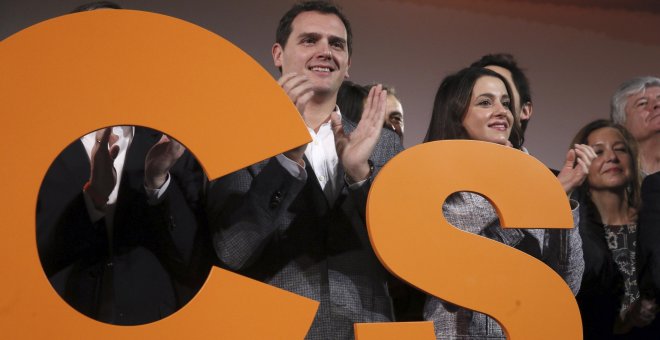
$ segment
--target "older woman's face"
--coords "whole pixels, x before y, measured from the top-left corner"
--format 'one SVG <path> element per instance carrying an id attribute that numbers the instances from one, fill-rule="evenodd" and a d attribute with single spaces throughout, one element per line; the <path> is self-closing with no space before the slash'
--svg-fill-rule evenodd
<path id="1" fill-rule="evenodd" d="M 483 76 L 477 80 L 474 86 L 471 99 L 466 113 L 462 123 L 468 134 L 471 139 L 491 142 L 506 145 L 510 134 L 513 123 L 513 115 L 509 109 L 510 97 L 503 82 L 499 79 L 491 76 Z"/>
<path id="2" fill-rule="evenodd" d="M 587 144 L 593 148 L 597 156 L 592 162 L 589 171 L 588 180 L 591 190 L 604 190 L 620 188 L 627 186 L 632 179 L 632 161 L 628 147 L 621 133 L 614 128 L 608 127 L 604 127 L 591 132 L 587 140 Z"/>

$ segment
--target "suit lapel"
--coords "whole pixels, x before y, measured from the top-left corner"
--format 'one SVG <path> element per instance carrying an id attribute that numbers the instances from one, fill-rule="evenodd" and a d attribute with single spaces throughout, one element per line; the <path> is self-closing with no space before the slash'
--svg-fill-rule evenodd
<path id="1" fill-rule="evenodd" d="M 84 183 L 89 180 L 91 168 L 89 158 L 82 142 L 78 139 L 65 148 L 58 157 L 66 168 L 68 175 L 74 176 L 77 184 L 80 184 L 81 189 Z"/>
<path id="2" fill-rule="evenodd" d="M 318 181 L 316 174 L 313 169 L 310 162 L 305 155 L 303 157 L 305 164 L 305 169 L 307 173 L 307 178 L 306 189 L 317 212 L 322 215 L 326 213 L 331 207 L 331 206 L 327 199 L 325 194 Z M 250 166 L 247 169 L 253 178 L 263 169 L 269 160 L 266 160 Z M 355 130 L 356 126 L 354 123 L 342 117 L 342 123 L 345 134 L 349 134 Z M 346 185 L 343 184 L 340 193 L 334 203 L 335 206 L 342 203 L 346 195 Z M 339 163 L 337 171 L 337 177 L 342 184 L 344 181 L 344 170 L 340 163 Z"/>
<path id="3" fill-rule="evenodd" d="M 307 173 L 307 179 L 306 186 L 309 191 L 313 204 L 319 214 L 323 215 L 330 209 L 330 205 L 319 183 L 315 173 L 311 165 L 311 163 L 305 155 L 303 157 L 305 164 L 305 169 Z"/>

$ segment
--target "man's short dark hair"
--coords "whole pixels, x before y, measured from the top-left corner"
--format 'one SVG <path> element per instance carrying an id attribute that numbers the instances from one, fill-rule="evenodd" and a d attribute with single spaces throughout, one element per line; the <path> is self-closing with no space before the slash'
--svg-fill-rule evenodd
<path id="1" fill-rule="evenodd" d="M 368 89 L 360 85 L 347 80 L 344 80 L 338 91 L 336 103 L 340 110 L 342 116 L 355 123 L 358 123 L 361 119 L 362 112 L 364 108 L 364 102 L 368 95 L 369 91 Z"/>
<path id="2" fill-rule="evenodd" d="M 347 46 L 349 57 L 352 53 L 352 32 L 350 23 L 347 17 L 344 15 L 339 7 L 331 2 L 327 1 L 303 1 L 296 4 L 288 11 L 284 15 L 279 22 L 276 33 L 276 41 L 283 49 L 292 31 L 292 23 L 299 14 L 305 12 L 318 12 L 324 14 L 335 14 L 343 23 L 347 33 Z"/>
<path id="3" fill-rule="evenodd" d="M 121 9 L 123 8 L 119 5 L 113 2 L 109 1 L 95 1 L 97 2 L 93 2 L 81 5 L 75 8 L 71 13 L 75 13 L 79 12 L 90 11 L 100 9 Z"/>
<path id="4" fill-rule="evenodd" d="M 489 54 L 484 56 L 469 66 L 475 67 L 498 66 L 508 70 L 512 74 L 512 79 L 520 97 L 520 110 L 524 104 L 532 102 L 529 81 L 523 71 L 518 65 L 515 59 L 511 54 L 505 53 L 499 53 L 497 54 Z M 521 124 L 523 133 L 526 129 L 528 121 L 522 121 Z"/>

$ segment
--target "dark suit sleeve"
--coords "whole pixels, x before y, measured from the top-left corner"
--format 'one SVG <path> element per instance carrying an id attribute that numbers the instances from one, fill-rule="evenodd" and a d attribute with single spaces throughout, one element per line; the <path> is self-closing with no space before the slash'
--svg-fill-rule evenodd
<path id="1" fill-rule="evenodd" d="M 52 163 L 45 176 L 38 195 L 36 214 L 36 232 L 39 255 L 46 275 L 50 277 L 67 267 L 82 259 L 89 261 L 103 257 L 107 254 L 108 242 L 104 220 L 92 222 L 86 207 L 82 190 L 84 184 L 89 175 L 89 164 L 85 159 L 84 147 L 77 141 L 67 147 Z"/>
<path id="2" fill-rule="evenodd" d="M 213 245 L 222 265 L 234 270 L 244 269 L 258 259 L 267 243 L 276 236 L 278 229 L 286 229 L 291 220 L 289 208 L 306 183 L 293 177 L 279 163 L 275 157 L 261 163 L 230 174 L 211 182 L 207 191 L 207 213 L 213 236 Z"/>
<path id="3" fill-rule="evenodd" d="M 656 297 L 660 292 L 660 172 L 645 177 L 642 187 L 642 208 L 639 215 L 638 246 L 638 263 L 640 282 L 639 282 L 642 295 L 649 297 Z"/>
<path id="4" fill-rule="evenodd" d="M 206 278 L 214 257 L 212 251 L 209 232 L 203 209 L 204 191 L 206 180 L 201 166 L 187 150 L 170 171 L 170 183 L 159 204 L 145 206 L 148 235 L 144 239 L 144 245 L 154 253 L 168 270 L 176 284 L 186 291 L 178 294 L 185 304 L 201 286 Z"/>

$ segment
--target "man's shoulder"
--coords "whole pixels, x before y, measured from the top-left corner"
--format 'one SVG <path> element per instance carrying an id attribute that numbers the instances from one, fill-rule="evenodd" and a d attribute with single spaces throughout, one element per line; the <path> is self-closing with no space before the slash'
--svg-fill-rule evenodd
<path id="1" fill-rule="evenodd" d="M 642 189 L 645 191 L 660 191 L 660 172 L 656 172 L 645 177 L 642 184 Z"/>
<path id="2" fill-rule="evenodd" d="M 372 157 L 372 161 L 380 161 L 385 162 L 403 150 L 403 146 L 399 137 L 394 131 L 384 128 L 383 127 L 379 140 L 374 149 Z"/>
<path id="3" fill-rule="evenodd" d="M 653 173 L 646 176 L 644 180 L 644 183 L 648 183 L 647 182 L 651 183 L 655 183 L 660 182 L 660 171 Z"/>

